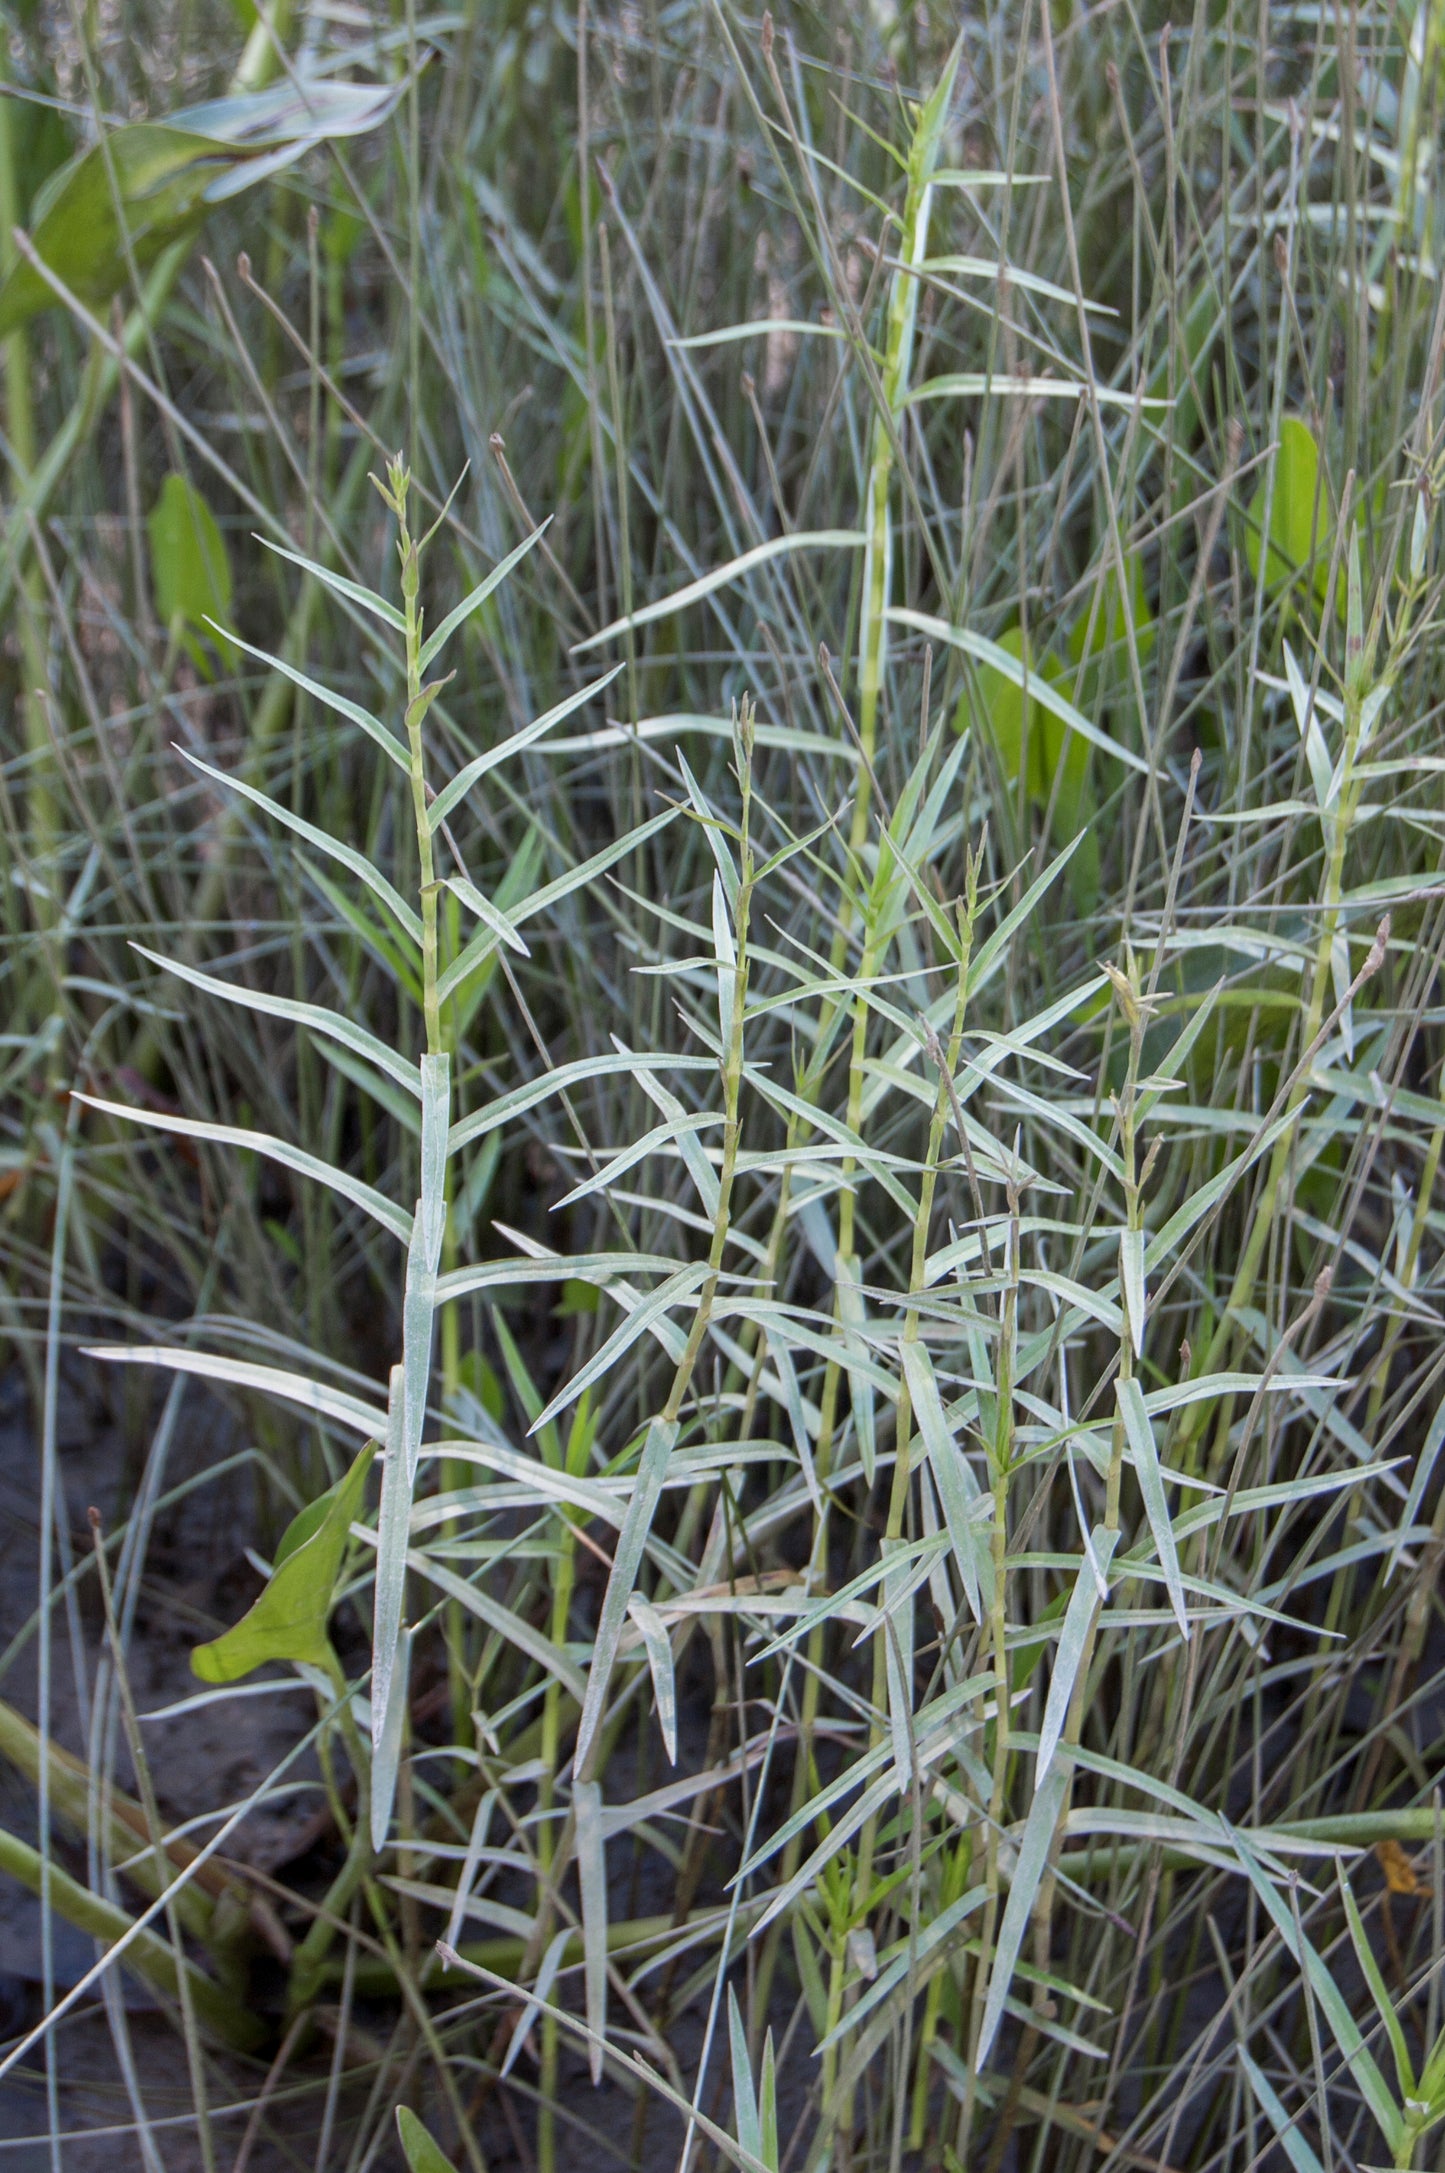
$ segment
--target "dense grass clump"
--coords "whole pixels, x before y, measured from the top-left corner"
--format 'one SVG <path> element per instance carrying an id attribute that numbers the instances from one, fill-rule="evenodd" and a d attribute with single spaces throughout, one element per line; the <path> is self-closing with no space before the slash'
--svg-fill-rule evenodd
<path id="1" fill-rule="evenodd" d="M 38 10 L 15 4 L 0 57 L 0 337 L 4 337 L 3 1332 L 34 1407 L 35 1610 L 5 1652 L 0 1748 L 18 1780 L 0 1866 L 100 1943 L 94 1972 L 62 1984 L 46 1934 L 38 2002 L 0 2062 L 43 2083 L 52 2164 L 65 2164 L 70 2023 L 103 1996 L 136 2164 L 174 2150 L 116 1981 L 142 1977 L 180 2031 L 187 2120 L 204 2166 L 607 2165 L 777 2173 L 1445 2165 L 1441 1227 L 1441 378 L 1439 9 L 1203 7 L 791 8 L 759 21 L 710 0 L 607 9 L 212 7 Z M 185 1815 L 136 1686 L 160 1618 L 189 1650 L 192 1726 L 305 1711 L 261 1780 Z M 118 1518 L 78 1527 L 60 1415 L 84 1395 L 129 1444 Z M 197 1490 L 237 1506 L 207 1584 L 167 1618 L 166 1533 Z M 309 1816 L 292 1854 L 260 1864 L 247 1835 L 300 1796 Z"/>

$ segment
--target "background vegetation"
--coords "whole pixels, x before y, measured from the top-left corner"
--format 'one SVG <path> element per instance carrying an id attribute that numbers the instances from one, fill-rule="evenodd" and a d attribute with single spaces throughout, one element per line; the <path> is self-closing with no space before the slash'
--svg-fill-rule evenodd
<path id="1" fill-rule="evenodd" d="M 61 1986 L 47 1928 L 38 2001 L 0 2056 L 43 2091 L 49 2164 L 67 2164 L 69 2024 L 104 1999 L 129 2164 L 252 2166 L 627 2166 L 1301 2169 L 1444 2164 L 1442 1702 L 1441 986 L 1439 8 L 1014 4 L 739 11 L 694 0 L 594 8 L 10 4 L 0 65 L 0 335 L 4 335 L 3 1327 L 33 1411 L 29 1616 L 4 1653 L 0 1743 L 18 1780 L 0 1866 L 97 1943 L 95 1969 Z M 134 1680 L 157 1624 L 196 1649 L 187 1727 L 307 1710 L 261 1781 L 186 1818 Z M 125 1444 L 118 1513 L 86 1524 L 60 1441 L 74 1398 Z M 170 2012 L 185 2053 L 178 2127 L 115 1990 L 122 1968 Z M 226 1540 L 177 1602 L 174 1520 L 212 1489 Z M 260 1865 L 244 1835 L 294 1798 L 310 1821 L 289 1858 Z"/>

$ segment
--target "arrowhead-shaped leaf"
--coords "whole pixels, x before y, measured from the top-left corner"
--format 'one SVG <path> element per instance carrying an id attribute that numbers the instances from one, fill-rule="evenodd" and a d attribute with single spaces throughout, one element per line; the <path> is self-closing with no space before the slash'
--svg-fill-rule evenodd
<path id="1" fill-rule="evenodd" d="M 329 1656 L 327 1624 L 350 1526 L 360 1507 L 376 1444 L 368 1442 L 343 1478 L 293 1518 L 279 1545 L 270 1582 L 242 1620 L 220 1638 L 195 1648 L 191 1656 L 192 1671 L 205 1682 L 236 1682 L 267 1661 L 287 1660 L 325 1666 Z"/>

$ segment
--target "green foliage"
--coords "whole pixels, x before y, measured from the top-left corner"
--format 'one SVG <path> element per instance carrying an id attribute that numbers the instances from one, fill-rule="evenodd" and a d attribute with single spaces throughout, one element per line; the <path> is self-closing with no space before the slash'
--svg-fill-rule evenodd
<path id="1" fill-rule="evenodd" d="M 1032 804 L 1051 811 L 1051 835 L 1058 846 L 1083 836 L 1070 864 L 1069 880 L 1079 912 L 1088 915 L 1097 901 L 1099 886 L 1099 843 L 1089 830 L 1095 812 L 1090 747 L 1012 678 L 986 662 L 978 670 L 979 698 L 1004 780 L 1016 787 L 1021 779 Z M 1026 679 L 1037 673 L 1047 684 L 1066 694 L 1069 678 L 1055 656 L 1027 649 L 1022 629 L 1015 627 L 999 636 L 999 645 L 1022 665 Z"/>
<path id="2" fill-rule="evenodd" d="M 268 1661 L 293 1661 L 324 1668 L 333 1662 L 327 1627 L 351 1526 L 360 1512 L 375 1445 L 368 1442 L 341 1480 L 293 1517 L 277 1548 L 272 1574 L 264 1590 L 243 1619 L 221 1637 L 192 1649 L 191 1668 L 201 1680 L 218 1684 L 239 1681 Z"/>
<path id="3" fill-rule="evenodd" d="M 184 475 L 172 473 L 166 477 L 147 523 L 155 601 L 160 618 L 184 644 L 199 668 L 206 670 L 199 636 L 230 617 L 232 598 L 232 575 L 229 553 L 214 517 L 203 498 Z M 210 634 L 225 661 L 233 661 L 238 653 L 222 634 Z"/>
<path id="4" fill-rule="evenodd" d="M 45 184 L 32 208 L 33 242 L 37 253 L 58 279 L 92 311 L 99 311 L 129 280 L 128 255 L 143 273 L 170 244 L 197 230 L 208 213 L 207 189 L 217 173 L 231 171 L 236 161 L 216 141 L 164 123 L 137 123 L 112 131 L 105 142 L 78 153 Z M 56 301 L 55 294 L 33 263 L 17 262 L 0 286 L 0 336 L 10 333 Z"/>
<path id="5" fill-rule="evenodd" d="M 395 93 L 346 85 L 298 83 L 292 91 L 234 96 L 177 112 L 168 121 L 136 122 L 107 130 L 104 140 L 80 151 L 44 183 L 31 210 L 33 249 L 58 280 L 84 305 L 104 317 L 106 304 L 129 284 L 133 272 L 149 271 L 167 248 L 197 232 L 217 204 L 299 159 L 317 141 L 356 134 L 382 122 L 394 103 Z M 0 283 L 0 338 L 56 304 L 57 296 L 35 265 L 21 257 Z"/>
<path id="6" fill-rule="evenodd" d="M 407 2106 L 398 2106 L 396 2114 L 397 2128 L 409 2173 L 455 2173 L 451 2161 L 446 2158 L 425 2126 Z"/>
<path id="7" fill-rule="evenodd" d="M 1321 605 L 1327 592 L 1334 525 L 1330 491 L 1316 440 L 1308 424 L 1296 415 L 1282 419 L 1272 478 L 1266 473 L 1256 487 L 1248 508 L 1245 544 L 1250 573 L 1257 580 L 1264 552 L 1266 500 L 1268 504 L 1268 554 L 1264 577 L 1269 590 L 1293 583 L 1297 596 L 1310 592 Z M 1343 616 L 1345 583 L 1339 582 L 1339 605 Z"/>
<path id="8" fill-rule="evenodd" d="M 101 1348 L 142 1483 L 112 1534 L 117 1633 L 92 1697 L 97 1790 L 53 1760 L 49 1807 L 92 1852 L 51 1901 L 154 1967 L 183 1936 L 203 1985 L 232 1987 L 285 2088 L 256 2085 L 254 2149 L 388 2164 L 404 2094 L 470 2167 L 532 2153 L 542 2173 L 602 2147 L 645 2167 L 690 2124 L 692 2166 L 1031 2167 L 1422 2164 L 1442 2100 L 1435 1924 L 1443 1246 L 1440 379 L 1433 346 L 1441 78 L 1404 17 L 1370 21 L 1370 92 L 1341 120 L 1349 26 L 1328 13 L 1261 43 L 1254 13 L 1213 0 L 1188 35 L 1114 11 L 992 5 L 963 28 L 925 10 L 794 11 L 767 35 L 702 0 L 628 14 L 547 4 L 390 20 L 277 4 L 224 89 L 210 12 L 156 4 L 116 39 L 93 11 L 11 13 L 13 73 L 113 118 L 124 220 L 151 299 L 121 365 L 14 273 L 5 368 L 0 903 L 0 1250 L 52 1502 L 66 1502 L 61 1402 Z M 175 1521 L 240 1471 L 231 1442 L 291 1499 L 325 1459 L 348 1476 L 295 1519 L 257 1606 L 196 1656 L 205 1727 L 291 1726 L 316 1766 L 277 1765 L 245 1800 L 264 1815 L 319 1789 L 329 1833 L 257 1896 L 179 1834 L 168 1896 L 148 1824 L 188 1717 L 135 1735 L 157 1787 L 118 1791 L 108 1699 L 174 1574 Z M 109 326 L 132 271 L 92 150 L 56 179 L 35 224 Z M 9 101 L 13 216 L 23 216 L 43 110 Z M 156 1911 L 136 1938 L 108 1888 L 142 1864 Z M 301 1668 L 274 1705 L 234 1689 L 262 1659 Z M 58 1550 L 28 1635 L 50 1637 L 63 1594 Z M 258 1535 L 219 1515 L 218 1574 Z M 435 2173 L 435 2145 L 404 2111 L 401 2148 Z M 220 93 L 165 117 L 164 81 Z M 87 1558 L 63 1598 L 85 1632 Z"/>

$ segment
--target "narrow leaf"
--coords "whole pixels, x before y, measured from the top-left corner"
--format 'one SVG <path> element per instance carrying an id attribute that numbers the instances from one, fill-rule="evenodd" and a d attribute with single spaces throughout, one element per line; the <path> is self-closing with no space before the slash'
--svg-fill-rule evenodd
<path id="1" fill-rule="evenodd" d="M 1257 1895 L 1263 1903 L 1287 1951 L 1305 1970 L 1320 2010 L 1325 2017 L 1335 2041 L 1392 2152 L 1397 2149 L 1404 2133 L 1404 2120 L 1344 1998 L 1320 1955 L 1297 1927 L 1293 1913 L 1241 1834 L 1236 1829 L 1231 1836 L 1234 1849 Z"/>
<path id="2" fill-rule="evenodd" d="M 1401 2100 L 1406 2101 L 1420 2095 L 1400 2020 L 1376 1959 L 1342 1862 L 1337 1859 L 1336 1870 L 1351 1938 L 1360 1967 L 1391 2046 Z"/>
<path id="3" fill-rule="evenodd" d="M 530 1431 L 534 1433 L 552 1421 L 588 1387 L 605 1375 L 637 1340 L 656 1325 L 671 1307 L 688 1302 L 706 1279 L 708 1271 L 705 1262 L 693 1262 L 678 1271 L 642 1300 L 606 1341 L 553 1398 Z M 621 1606 L 625 1606 L 627 1593 L 622 1594 Z"/>
<path id="4" fill-rule="evenodd" d="M 398 1365 L 391 1369 L 386 1434 L 386 1455 L 382 1477 L 373 1601 L 373 1672 L 372 1676 L 373 1766 L 370 1810 L 373 1846 L 379 1850 L 385 1846 L 392 1799 L 391 1789 L 378 1784 L 377 1773 L 395 1667 L 402 1640 L 410 1496 L 404 1449 L 403 1368 Z"/>
<path id="5" fill-rule="evenodd" d="M 326 1419 L 369 1438 L 381 1439 L 386 1431 L 385 1414 L 344 1391 L 302 1375 L 211 1353 L 172 1346 L 89 1346 L 81 1354 L 109 1362 L 154 1365 L 234 1387 L 254 1390 L 297 1404 L 320 1419 Z"/>
<path id="6" fill-rule="evenodd" d="M 1142 1354 L 1146 1329 L 1146 1277 L 1144 1252 L 1145 1236 L 1143 1229 L 1125 1228 L 1120 1231 L 1119 1252 L 1120 1287 L 1135 1357 Z"/>
<path id="7" fill-rule="evenodd" d="M 514 733 L 508 735 L 467 764 L 439 793 L 428 810 L 428 826 L 434 832 L 479 780 L 494 768 L 534 742 L 605 689 L 624 667 L 618 666 L 601 678 L 574 692 L 543 715 Z"/>
<path id="8" fill-rule="evenodd" d="M 680 611 L 773 559 L 807 549 L 851 549 L 863 547 L 867 537 L 857 530 L 826 530 L 778 536 L 759 544 L 676 591 L 645 606 L 575 645 L 572 653 L 579 654 L 615 639 L 619 635 Z"/>
<path id="9" fill-rule="evenodd" d="M 176 750 L 184 760 L 223 787 L 235 792 L 304 839 L 318 851 L 342 865 L 375 894 L 415 943 L 422 942 L 422 925 L 420 917 L 366 855 L 331 834 L 303 820 L 284 805 L 235 776 L 214 767 L 181 748 Z"/>
<path id="10" fill-rule="evenodd" d="M 1063 1808 L 1068 1779 L 1064 1767 L 1056 1762 L 1036 1788 L 1020 1842 L 991 1970 L 977 2050 L 977 2065 L 984 2066 L 1001 2022 L 1013 1974 L 1046 1865 L 1054 1832 Z"/>
<path id="11" fill-rule="evenodd" d="M 406 627 L 405 617 L 394 605 L 371 590 L 336 573 L 318 563 L 258 535 L 255 540 L 274 553 L 305 571 L 338 596 L 359 606 L 393 630 L 404 634 Z"/>
<path id="12" fill-rule="evenodd" d="M 748 2051 L 746 2034 L 734 1987 L 730 1984 L 728 1988 L 728 2013 L 735 2123 L 739 2144 L 754 2158 L 762 2158 L 761 2124 Z"/>
<path id="13" fill-rule="evenodd" d="M 1116 1382 L 1118 1406 L 1133 1455 L 1142 1497 L 1168 1595 L 1183 1637 L 1188 1638 L 1189 1630 L 1176 1547 L 1152 1425 L 1138 1380 L 1132 1378 Z"/>
<path id="14" fill-rule="evenodd" d="M 1295 2173 L 1325 2173 L 1317 2155 L 1299 2131 L 1297 2120 L 1290 2116 L 1265 2076 L 1242 2046 L 1239 2050 L 1239 2059 L 1258 2103 L 1266 2115 Z"/>
<path id="15" fill-rule="evenodd" d="M 993 668 L 1053 715 L 1070 730 L 1115 760 L 1147 774 L 1149 765 L 1131 749 L 1088 720 L 1038 670 L 1028 671 L 1022 660 L 991 639 L 908 608 L 896 607 L 887 612 L 891 622 L 909 627 L 932 641 L 942 642 Z"/>
<path id="16" fill-rule="evenodd" d="M 353 1203 L 406 1243 L 411 1233 L 411 1217 L 374 1188 L 326 1162 L 269 1134 L 120 1104 L 75 1092 L 72 1098 L 104 1114 L 180 1136 L 255 1153 L 327 1186 Z"/>
<path id="17" fill-rule="evenodd" d="M 648 1429 L 631 1498 L 617 1543 L 600 1616 L 574 1755 L 574 1770 L 585 1773 L 586 1761 L 603 1714 L 612 1669 L 626 1613 L 678 1431 L 676 1423 L 654 1419 Z"/>
<path id="18" fill-rule="evenodd" d="M 234 646 L 283 676 L 318 702 L 358 727 L 406 774 L 411 774 L 408 751 L 392 732 L 367 710 L 323 684 L 312 679 L 284 659 L 250 645 L 233 632 L 216 626 L 215 630 Z"/>
<path id="19" fill-rule="evenodd" d="M 975 1621 L 983 1621 L 982 1580 L 988 1573 L 986 1537 L 974 1514 L 982 1491 L 964 1453 L 946 1421 L 930 1354 L 921 1341 L 905 1340 L 902 1346 L 902 1362 L 914 1415 L 927 1452 L 963 1589 Z"/>
<path id="20" fill-rule="evenodd" d="M 595 1781 L 577 1780 L 573 1788 L 577 1857 L 583 1933 L 585 1993 L 591 2075 L 595 2086 L 601 2079 L 607 2015 L 607 1896 L 601 1790 Z"/>
<path id="21" fill-rule="evenodd" d="M 677 1718 L 675 1673 L 670 1636 L 661 1615 L 641 1593 L 634 1592 L 626 1610 L 641 1634 L 650 1669 L 658 1722 L 669 1763 L 677 1764 Z"/>
<path id="22" fill-rule="evenodd" d="M 458 604 L 446 616 L 437 628 L 423 643 L 418 658 L 419 671 L 425 672 L 453 633 L 499 586 L 518 563 L 528 555 L 550 524 L 551 515 L 509 554 Z"/>
<path id="23" fill-rule="evenodd" d="M 383 1722 L 374 1745 L 370 1778 L 369 1817 L 374 1849 L 381 1849 L 389 1832 L 407 1716 L 413 1633 L 409 1627 L 401 1629 L 388 1682 Z"/>
<path id="24" fill-rule="evenodd" d="M 1063 1619 L 1040 1732 L 1036 1766 L 1036 1786 L 1041 1784 L 1050 1769 L 1057 1746 L 1062 1737 L 1079 1670 L 1089 1643 L 1090 1633 L 1107 1592 L 1099 1581 L 1107 1571 L 1119 1534 L 1098 1526 L 1092 1534 L 1092 1554 L 1082 1559 Z"/>
<path id="25" fill-rule="evenodd" d="M 256 1012 L 308 1027 L 341 1043 L 420 1097 L 420 1078 L 416 1067 L 373 1035 L 340 1014 L 320 1006 L 254 990 L 166 958 L 134 943 L 131 947 L 147 961 L 204 992 Z"/>

